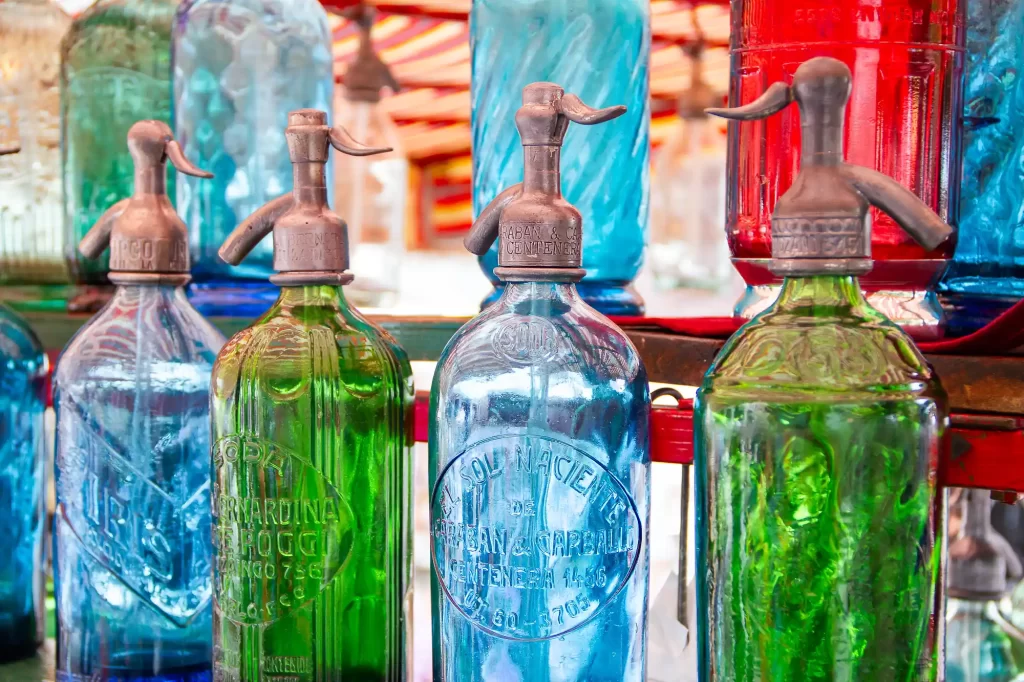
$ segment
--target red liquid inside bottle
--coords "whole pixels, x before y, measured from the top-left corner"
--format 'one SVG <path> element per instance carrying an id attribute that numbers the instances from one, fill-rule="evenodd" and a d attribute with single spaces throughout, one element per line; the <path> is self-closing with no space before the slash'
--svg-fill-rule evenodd
<path id="1" fill-rule="evenodd" d="M 732 0 L 732 59 L 731 106 L 748 105 L 776 81 L 790 82 L 797 67 L 811 57 L 828 56 L 843 60 L 853 72 L 853 90 L 847 112 L 845 147 L 847 160 L 888 174 L 920 197 L 947 222 L 957 225 L 961 160 L 961 122 L 966 0 Z M 799 168 L 800 131 L 798 111 L 794 107 L 763 121 L 730 124 L 727 230 L 735 265 L 750 286 L 776 282 L 765 266 L 771 253 L 770 220 L 776 201 L 790 186 Z M 955 240 L 949 240 L 933 252 L 921 248 L 884 213 L 871 210 L 874 271 L 860 280 L 867 290 L 927 291 L 952 255 Z"/>

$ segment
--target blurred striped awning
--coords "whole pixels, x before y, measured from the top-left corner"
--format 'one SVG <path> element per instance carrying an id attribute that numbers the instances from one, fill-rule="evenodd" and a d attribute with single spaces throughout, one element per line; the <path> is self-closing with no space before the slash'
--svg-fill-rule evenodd
<path id="1" fill-rule="evenodd" d="M 419 163 L 434 162 L 470 153 L 469 98 L 470 64 L 468 14 L 472 0 L 368 0 L 378 11 L 373 37 L 376 48 L 404 88 L 401 92 L 385 98 L 382 104 L 400 126 L 409 157 Z M 689 83 L 689 64 L 679 47 L 696 39 L 689 0 L 651 0 L 653 52 L 651 57 L 652 141 L 657 146 L 672 125 L 676 97 Z M 696 17 L 708 47 L 705 56 L 705 74 L 710 83 L 725 92 L 728 81 L 728 56 L 729 10 L 726 2 L 697 0 Z M 336 14 L 331 15 L 337 73 L 341 77 L 359 45 L 356 26 Z M 322 0 L 329 9 L 338 11 L 353 4 L 353 0 Z"/>

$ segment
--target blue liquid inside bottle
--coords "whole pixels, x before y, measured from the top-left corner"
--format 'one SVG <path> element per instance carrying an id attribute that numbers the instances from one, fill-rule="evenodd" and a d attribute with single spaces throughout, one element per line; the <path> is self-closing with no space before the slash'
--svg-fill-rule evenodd
<path id="1" fill-rule="evenodd" d="M 55 557 L 54 572 L 57 607 L 57 680 L 101 679 L 140 682 L 209 682 L 212 663 L 212 554 L 209 419 L 209 388 L 212 366 L 224 338 L 190 306 L 182 287 L 149 285 L 119 285 L 110 303 L 73 338 L 56 366 L 54 393 L 57 413 Z"/>
<path id="2" fill-rule="evenodd" d="M 39 342 L 25 322 L 5 305 L 0 304 L 0 453 L 0 662 L 17 660 L 32 655 L 42 639 L 43 617 L 43 584 L 42 561 L 44 509 L 44 435 L 43 422 L 47 361 Z"/>
<path id="3" fill-rule="evenodd" d="M 569 133 L 563 146 L 562 188 L 565 199 L 579 209 L 588 228 L 583 235 L 583 265 L 588 275 L 577 287 L 586 302 L 605 314 L 641 315 L 644 303 L 630 285 L 641 266 L 648 225 L 649 165 L 649 88 L 650 18 L 647 0 L 475 0 L 471 13 L 473 176 L 473 204 L 475 216 L 503 190 L 523 179 L 523 157 L 513 116 L 522 103 L 520 93 L 525 85 L 538 81 L 556 82 L 586 102 L 627 105 L 627 114 L 585 133 Z M 484 302 L 484 306 L 496 301 L 502 286 L 492 272 L 498 261 L 496 245 L 479 262 L 496 289 Z"/>
<path id="4" fill-rule="evenodd" d="M 497 680 L 532 682 L 642 682 L 645 671 L 650 456 L 648 446 L 649 400 L 646 373 L 632 345 L 619 329 L 583 302 L 572 283 L 514 282 L 506 284 L 501 298 L 459 331 L 447 346 L 437 366 L 431 396 L 432 431 L 430 441 L 432 583 L 435 682 L 481 682 Z"/>
<path id="5" fill-rule="evenodd" d="M 1024 295 L 1024 222 L 1019 211 L 1024 199 L 1024 173 L 1021 169 L 1021 157 L 1024 152 L 1024 121 L 1019 113 L 1024 101 L 1019 71 L 1024 55 L 1024 38 L 1018 29 L 1024 19 L 1024 3 L 1017 0 L 994 0 L 986 3 L 968 3 L 968 62 L 965 86 L 964 154 L 959 235 L 955 255 L 940 285 L 940 292 L 950 317 L 948 330 L 955 334 L 969 333 L 989 322 Z"/>
<path id="6" fill-rule="evenodd" d="M 191 161 L 215 174 L 213 179 L 178 177 L 177 207 L 189 230 L 194 283 L 190 289 L 193 304 L 206 316 L 256 317 L 264 312 L 277 298 L 280 291 L 266 280 L 274 272 L 272 239 L 268 236 L 240 266 L 227 265 L 216 253 L 236 225 L 268 201 L 292 190 L 292 167 L 282 130 L 287 126 L 287 112 L 308 107 L 329 112 L 334 85 L 332 45 L 326 14 L 317 0 L 296 0 L 283 4 L 270 0 L 186 0 L 178 9 L 173 34 L 175 134 Z"/>

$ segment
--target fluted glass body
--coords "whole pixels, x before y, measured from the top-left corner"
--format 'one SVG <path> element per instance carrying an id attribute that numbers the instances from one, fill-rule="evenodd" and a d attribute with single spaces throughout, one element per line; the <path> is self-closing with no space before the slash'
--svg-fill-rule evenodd
<path id="1" fill-rule="evenodd" d="M 991 0 L 968 3 L 967 48 L 967 72 L 965 87 L 964 169 L 961 190 L 960 232 L 953 261 L 942 280 L 941 291 L 962 299 L 997 299 L 1005 296 L 1015 300 L 1024 295 L 1024 226 L 1018 214 L 1024 198 L 1024 174 L 1020 162 L 1024 149 L 1024 121 L 1017 113 L 1024 102 L 1024 96 L 1018 84 L 1017 73 L 1024 56 L 1024 38 L 1017 29 L 1024 20 L 1024 3 L 1017 0 Z M 974 326 L 979 326 L 998 313 L 1000 309 L 974 310 L 969 304 L 967 310 L 958 310 L 962 315 L 982 317 Z"/>
<path id="2" fill-rule="evenodd" d="M 283 132 L 289 111 L 305 108 L 330 111 L 334 86 L 331 38 L 325 11 L 317 0 L 185 0 L 178 9 L 173 32 L 174 104 L 175 133 L 187 156 L 197 165 L 215 174 L 213 179 L 179 177 L 176 204 L 189 229 L 194 278 L 193 301 L 206 314 L 259 316 L 276 299 L 277 291 L 265 282 L 272 271 L 273 249 L 269 235 L 239 266 L 228 265 L 218 257 L 218 249 L 237 224 L 269 201 L 292 190 L 292 166 Z"/>
<path id="3" fill-rule="evenodd" d="M 568 133 L 562 151 L 562 188 L 565 199 L 578 208 L 587 223 L 583 235 L 583 265 L 588 275 L 577 287 L 586 301 L 605 314 L 639 314 L 644 303 L 628 288 L 641 266 L 648 224 L 649 158 L 649 102 L 650 10 L 648 0 L 475 0 L 470 15 L 472 78 L 473 207 L 476 215 L 504 189 L 523 180 L 523 156 L 514 117 L 522 102 L 522 87 L 537 81 L 556 82 L 594 107 L 625 104 L 629 112 L 614 121 Z M 496 286 L 501 285 L 491 271 L 497 266 L 497 245 L 481 258 L 482 269 Z M 485 303 L 496 300 L 496 292 Z"/>
<path id="4" fill-rule="evenodd" d="M 697 529 L 699 673 L 705 682 L 829 682 L 845 680 L 933 681 L 941 664 L 937 647 L 942 611 L 940 569 L 944 537 L 944 503 L 936 493 L 938 465 L 947 418 L 946 399 L 929 365 L 903 331 L 866 303 L 856 277 L 787 278 L 776 304 L 742 328 L 721 351 L 699 390 L 695 415 Z"/>
<path id="5" fill-rule="evenodd" d="M 656 154 L 651 192 L 651 268 L 660 287 L 668 289 L 682 287 L 716 290 L 724 286 L 733 272 L 727 242 L 724 238 L 726 158 L 725 134 L 710 117 L 677 120 L 675 129 Z"/>
<path id="6" fill-rule="evenodd" d="M 457 333 L 443 352 L 435 371 L 430 408 L 431 549 L 434 567 L 433 592 L 434 682 L 490 682 L 498 679 L 525 682 L 639 682 L 644 681 L 648 584 L 649 454 L 649 399 L 646 373 L 632 344 L 618 328 L 582 301 L 573 284 L 545 282 L 506 283 L 502 297 Z"/>
<path id="7" fill-rule="evenodd" d="M 59 138 L 59 97 L 58 78 L 61 40 L 72 22 L 57 4 L 48 0 L 12 0 L 0 4 L 0 141 L 19 144 L 22 150 L 17 154 L 0 157 L 0 283 L 62 283 L 67 281 L 62 216 Z"/>
<path id="8" fill-rule="evenodd" d="M 215 367 L 212 399 L 215 482 L 214 504 L 216 549 L 214 638 L 216 679 L 237 682 L 265 682 L 279 675 L 300 682 L 401 682 L 412 676 L 407 658 L 411 653 L 411 464 L 413 387 L 409 362 L 395 340 L 347 305 L 341 287 L 315 285 L 282 288 L 279 300 L 252 326 L 235 335 L 224 348 Z"/>
<path id="9" fill-rule="evenodd" d="M 398 128 L 378 102 L 350 101 L 340 94 L 344 92 L 340 87 L 333 123 L 342 125 L 356 139 L 369 147 L 390 147 L 392 152 L 366 157 L 335 154 L 335 210 L 348 223 L 352 269 L 355 279 L 347 291 L 356 305 L 382 307 L 394 304 L 398 295 L 402 258 L 404 250 L 406 205 L 409 177 L 409 162 L 404 153 Z"/>
<path id="10" fill-rule="evenodd" d="M 947 602 L 945 682 L 1013 682 L 1019 674 L 1019 670 L 1013 658 L 1010 638 L 1000 624 L 1005 621 L 999 612 L 997 600 L 970 600 L 951 598 Z"/>
<path id="11" fill-rule="evenodd" d="M 128 130 L 138 120 L 155 119 L 170 123 L 171 115 L 170 31 L 177 0 L 100 0 L 74 21 L 61 46 L 60 97 L 60 116 L 67 259 L 77 282 L 100 283 L 106 281 L 109 255 L 89 260 L 79 253 L 76 247 L 85 234 L 109 207 L 133 193 L 134 165 L 126 143 Z M 173 200 L 176 173 L 169 173 L 166 190 Z"/>
<path id="12" fill-rule="evenodd" d="M 212 569 L 209 404 L 210 375 L 223 337 L 191 307 L 181 287 L 149 285 L 119 285 L 109 303 L 75 335 L 59 359 L 54 380 L 54 401 L 57 414 L 55 555 L 54 572 L 57 607 L 57 679 L 64 682 L 117 679 L 138 682 L 210 682 L 212 661 L 211 624 Z"/>
<path id="13" fill-rule="evenodd" d="M 45 434 L 43 420 L 48 365 L 42 346 L 26 323 L 6 306 L 0 304 L 0 443 L 0 661 L 9 661 L 31 655 L 42 639 L 44 621 L 43 554 Z"/>

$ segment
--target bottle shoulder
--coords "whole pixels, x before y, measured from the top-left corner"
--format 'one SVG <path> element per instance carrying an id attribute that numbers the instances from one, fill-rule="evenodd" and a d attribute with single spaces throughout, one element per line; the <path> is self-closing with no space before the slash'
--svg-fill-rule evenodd
<path id="1" fill-rule="evenodd" d="M 767 314 L 753 320 L 738 331 L 726 344 L 705 376 L 701 391 L 705 397 L 713 392 L 753 398 L 760 395 L 779 400 L 803 400 L 813 395 L 825 400 L 832 396 L 848 400 L 859 394 L 880 399 L 906 395 L 931 395 L 942 402 L 946 398 L 934 370 L 909 336 L 899 327 L 880 315 L 839 321 L 781 315 Z"/>
<path id="2" fill-rule="evenodd" d="M 44 374 L 47 369 L 47 362 L 44 348 L 35 333 L 27 322 L 18 314 L 6 305 L 0 304 L 0 363 L 8 369 L 18 368 L 29 374 Z"/>
<path id="3" fill-rule="evenodd" d="M 448 343 L 436 366 L 433 394 L 445 396 L 458 391 L 461 384 L 479 385 L 480 381 L 493 380 L 528 391 L 537 376 L 543 375 L 585 394 L 594 386 L 618 385 L 643 386 L 646 391 L 647 379 L 646 372 L 638 353 L 629 338 L 604 316 L 585 305 L 574 306 L 569 310 L 549 315 L 527 314 L 500 307 L 496 304 L 463 326 Z"/>
<path id="4" fill-rule="evenodd" d="M 121 301 L 115 298 L 84 325 L 69 342 L 58 360 L 54 380 L 57 387 L 83 380 L 95 379 L 113 374 L 120 378 L 151 376 L 164 376 L 173 381 L 172 375 L 177 371 L 182 382 L 193 382 L 207 386 L 209 373 L 224 342 L 224 336 L 186 301 L 147 305 L 145 298 Z"/>
<path id="5" fill-rule="evenodd" d="M 78 70 L 94 67 L 110 66 L 143 70 L 147 64 L 169 65 L 169 57 L 161 47 L 169 44 L 176 3 L 171 0 L 101 0 L 72 21 L 70 27 L 61 44 L 62 62 L 65 68 Z M 138 46 L 147 46 L 152 49 L 138 50 Z"/>
<path id="6" fill-rule="evenodd" d="M 344 382 L 359 376 L 374 383 L 396 383 L 408 386 L 410 394 L 412 389 L 412 369 L 405 352 L 392 335 L 354 311 L 336 311 L 312 315 L 303 319 L 289 312 L 272 309 L 268 314 L 230 338 L 219 355 L 213 371 L 215 394 L 221 397 L 231 394 L 242 376 L 264 383 L 275 377 L 311 378 L 315 374 L 334 376 Z"/>

